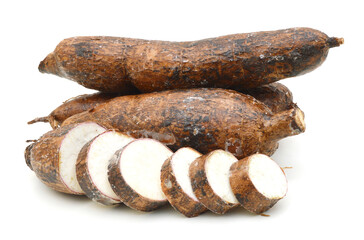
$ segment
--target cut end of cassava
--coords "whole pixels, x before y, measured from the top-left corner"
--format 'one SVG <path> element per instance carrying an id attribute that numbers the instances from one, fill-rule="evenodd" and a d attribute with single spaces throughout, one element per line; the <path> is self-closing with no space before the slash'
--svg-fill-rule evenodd
<path id="1" fill-rule="evenodd" d="M 344 44 L 344 38 L 330 37 L 329 39 L 328 37 L 327 43 L 330 48 L 337 47 L 343 44 Z"/>
<path id="2" fill-rule="evenodd" d="M 84 194 L 80 188 L 76 178 L 76 163 L 77 157 L 81 149 L 89 140 L 106 130 L 98 124 L 91 122 L 84 122 L 84 123 L 69 125 L 50 131 L 45 134 L 26 149 L 26 158 L 28 158 L 33 171 L 42 182 L 51 188 L 57 191 L 70 194 Z"/>
<path id="3" fill-rule="evenodd" d="M 263 195 L 268 198 L 273 199 L 279 199 L 283 198 L 286 194 L 287 190 L 287 181 L 284 173 L 280 167 L 270 158 L 268 156 L 261 154 L 256 154 L 251 156 L 250 160 L 249 169 L 249 175 L 252 182 L 256 189 Z"/>
<path id="4" fill-rule="evenodd" d="M 105 131 L 106 129 L 102 127 L 95 123 L 81 123 L 69 131 L 62 141 L 59 151 L 59 169 L 62 180 L 67 187 L 73 192 L 77 194 L 84 194 L 84 192 L 81 188 L 77 180 L 76 169 L 76 164 L 78 155 L 85 144 L 96 136 Z"/>
<path id="5" fill-rule="evenodd" d="M 40 63 L 38 67 L 38 70 L 42 73 L 44 73 L 57 74 L 58 72 L 56 61 L 54 53 L 49 53 L 46 58 L 42 61 Z"/>
<path id="6" fill-rule="evenodd" d="M 305 132 L 306 128 L 306 125 L 304 119 L 304 112 L 300 109 L 297 107 L 295 108 L 294 109 L 293 115 L 294 121 L 293 121 L 291 126 L 297 133 L 297 134 Z"/>
<path id="7" fill-rule="evenodd" d="M 185 148 L 181 148 L 177 151 L 169 158 L 165 162 L 162 167 L 161 174 L 161 184 L 163 192 L 174 209 L 181 213 L 187 217 L 194 217 L 199 215 L 207 210 L 198 200 L 192 190 L 191 181 L 189 177 L 189 168 L 191 163 L 197 158 L 201 156 L 201 154 L 195 150 L 186 146 Z"/>
<path id="8" fill-rule="evenodd" d="M 108 180 L 108 166 L 110 160 L 117 150 L 122 148 L 134 139 L 133 138 L 113 130 L 104 132 L 94 138 L 85 145 L 78 156 L 76 168 L 78 181 L 82 189 L 90 199 L 105 205 L 112 205 L 121 203 L 120 198 L 114 193 Z"/>
<path id="9" fill-rule="evenodd" d="M 231 153 L 221 150 L 215 150 L 208 154 L 198 158 L 191 164 L 189 172 L 194 193 L 201 203 L 211 211 L 218 214 L 223 214 L 230 209 L 237 206 L 238 202 L 230 186 L 229 179 L 230 168 L 232 164 L 238 161 Z"/>
<path id="10" fill-rule="evenodd" d="M 134 209 L 142 211 L 152 211 L 166 204 L 167 200 L 161 188 L 161 182 L 160 177 L 162 165 L 173 153 L 171 150 L 161 143 L 152 139 L 138 139 L 131 142 L 122 149 L 117 151 L 110 162 L 108 174 L 108 178 L 112 188 L 116 195 L 119 196 L 124 204 Z"/>
<path id="11" fill-rule="evenodd" d="M 272 159 L 265 155 L 261 154 L 254 154 L 235 163 L 231 166 L 230 173 L 230 182 L 232 190 L 240 204 L 248 211 L 259 214 L 268 210 L 286 195 L 288 186 L 286 177 L 283 171 Z"/>

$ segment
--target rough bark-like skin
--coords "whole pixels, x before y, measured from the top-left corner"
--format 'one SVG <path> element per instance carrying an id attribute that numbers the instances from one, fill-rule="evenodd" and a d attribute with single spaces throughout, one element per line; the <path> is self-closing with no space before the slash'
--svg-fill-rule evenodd
<path id="1" fill-rule="evenodd" d="M 297 107 L 297 106 L 293 101 L 293 95 L 291 91 L 284 85 L 280 83 L 274 82 L 276 83 L 271 83 L 260 87 L 243 90 L 240 90 L 239 92 L 252 96 L 263 103 L 268 106 L 273 113 L 279 113 Z M 263 148 L 266 149 L 265 154 L 271 156 L 277 150 L 279 145 L 278 142 L 270 142 Z"/>
<path id="2" fill-rule="evenodd" d="M 204 155 L 198 158 L 193 162 L 192 162 L 190 166 L 189 173 L 193 190 L 195 195 L 203 205 L 211 211 L 217 214 L 223 214 L 235 207 L 239 205 L 237 204 L 227 202 L 221 198 L 216 194 L 215 194 L 208 181 L 205 169 L 205 165 L 207 158 L 214 152 Z"/>
<path id="3" fill-rule="evenodd" d="M 69 189 L 64 183 L 61 178 L 59 170 L 59 152 L 61 144 L 64 138 L 71 129 L 77 125 L 69 125 L 49 132 L 43 135 L 37 142 L 33 143 L 30 153 L 30 162 L 34 172 L 41 181 L 48 186 L 57 191 L 66 193 L 71 194 L 79 194 Z"/>
<path id="4" fill-rule="evenodd" d="M 164 193 L 172 207 L 187 217 L 194 217 L 199 215 L 208 209 L 201 203 L 193 199 L 187 194 L 183 190 L 179 184 L 177 180 L 173 171 L 172 164 L 172 156 L 166 160 L 162 167 L 161 172 L 161 186 Z"/>
<path id="5" fill-rule="evenodd" d="M 296 107 L 296 105 L 293 101 L 293 96 L 291 91 L 284 85 L 280 83 L 272 83 L 260 87 L 243 90 L 240 90 L 239 92 L 252 96 L 263 103 L 268 106 L 273 113 L 278 113 Z"/>
<path id="6" fill-rule="evenodd" d="M 104 205 L 116 205 L 121 203 L 121 201 L 117 199 L 113 199 L 105 195 L 101 192 L 99 190 L 95 185 L 92 180 L 92 178 L 88 170 L 87 162 L 88 154 L 90 148 L 92 144 L 94 139 L 90 141 L 81 149 L 81 150 L 78 156 L 77 163 L 76 167 L 77 179 L 81 188 L 85 193 L 87 197 L 96 202 L 100 203 Z"/>
<path id="7" fill-rule="evenodd" d="M 104 103 L 108 101 L 113 98 L 124 95 L 130 95 L 140 93 L 135 91 L 135 92 L 129 94 L 111 93 L 104 93 L 100 92 L 93 94 L 87 94 L 75 97 L 66 101 L 61 105 L 51 112 L 48 116 L 44 117 L 36 118 L 33 120 L 28 122 L 28 124 L 32 124 L 38 122 L 49 122 L 52 128 L 54 129 L 60 126 L 67 118 L 79 113 L 89 110 L 100 104 Z M 294 107 L 293 98 L 291 91 L 287 87 L 282 84 L 278 83 L 272 83 L 261 87 L 244 90 L 240 90 L 239 92 L 252 96 L 265 104 L 270 108 L 273 113 L 284 111 Z"/>
<path id="8" fill-rule="evenodd" d="M 249 171 L 249 166 L 250 156 L 245 158 L 235 163 L 233 163 L 230 169 L 230 179 L 229 177 L 231 187 L 233 192 L 234 192 L 235 196 L 241 205 L 247 210 L 256 214 L 260 214 L 268 210 L 276 204 L 281 198 L 277 199 L 271 199 L 266 197 L 257 190 L 252 182 L 248 173 Z"/>
<path id="9" fill-rule="evenodd" d="M 167 200 L 163 201 L 154 200 L 144 197 L 135 191 L 127 184 L 122 175 L 120 167 L 120 158 L 122 154 L 123 149 L 128 146 L 125 146 L 124 148 L 117 151 L 112 158 L 109 165 L 108 172 L 108 177 L 112 188 L 116 195 L 120 197 L 121 201 L 127 206 L 136 210 L 147 212 L 155 210 L 167 204 Z"/>
<path id="10" fill-rule="evenodd" d="M 116 129 L 136 138 L 147 137 L 156 139 L 167 145 L 174 151 L 182 147 L 191 147 L 204 154 L 216 149 L 223 149 L 229 151 L 239 158 L 245 157 L 258 152 L 272 155 L 276 147 L 276 141 L 283 138 L 301 133 L 305 130 L 302 111 L 297 108 L 290 109 L 274 115 L 267 106 L 251 97 L 231 90 L 219 89 L 191 89 L 187 90 L 175 90 L 131 96 L 124 96 L 116 98 L 89 111 L 75 115 L 67 119 L 63 124 L 64 125 L 89 121 L 93 121 L 109 129 Z M 302 119 L 296 117 L 302 115 Z"/>
<path id="11" fill-rule="evenodd" d="M 59 43 L 54 52 L 49 54 L 39 65 L 39 71 L 46 73 L 50 73 L 73 80 L 88 88 L 111 92 L 128 91 L 134 87 L 138 88 L 142 92 L 148 92 L 186 88 L 214 87 L 235 89 L 240 88 L 253 88 L 285 78 L 291 77 L 306 73 L 315 69 L 326 59 L 329 48 L 338 46 L 343 43 L 343 39 L 330 38 L 325 34 L 317 30 L 308 28 L 291 28 L 289 29 L 230 35 L 190 42 L 152 41 L 137 39 L 110 37 L 76 37 L 65 39 Z"/>
<path id="12" fill-rule="evenodd" d="M 28 124 L 32 124 L 38 122 L 49 122 L 52 128 L 54 129 L 60 126 L 64 120 L 71 116 L 88 110 L 100 104 L 108 101 L 113 98 L 120 96 L 125 95 L 137 94 L 137 91 L 132 91 L 128 93 L 104 93 L 100 92 L 92 94 L 86 94 L 75 97 L 68 100 L 51 112 L 48 116 L 44 117 L 36 118 L 33 120 L 28 122 Z"/>

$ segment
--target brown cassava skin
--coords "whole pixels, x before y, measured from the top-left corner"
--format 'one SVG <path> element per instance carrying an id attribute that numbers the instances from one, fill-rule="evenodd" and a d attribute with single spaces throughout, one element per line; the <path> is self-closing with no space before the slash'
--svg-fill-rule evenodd
<path id="1" fill-rule="evenodd" d="M 197 201 L 193 199 L 187 194 L 183 191 L 175 176 L 172 166 L 172 156 L 166 160 L 162 167 L 161 172 L 161 184 L 162 190 L 169 202 L 173 208 L 187 217 L 194 217 L 199 215 L 207 210 L 202 203 Z"/>
<path id="2" fill-rule="evenodd" d="M 28 124 L 32 124 L 38 122 L 49 122 L 52 128 L 54 129 L 58 127 L 68 118 L 74 115 L 91 109 L 98 105 L 106 102 L 113 98 L 124 95 L 128 95 L 137 94 L 137 92 L 131 92 L 130 94 L 106 93 L 99 92 L 92 94 L 84 94 L 68 100 L 51 112 L 48 116 L 44 117 L 36 118 L 33 120 L 28 122 Z M 296 106 L 293 102 L 293 97 L 291 91 L 287 87 L 282 84 L 278 83 L 272 83 L 259 87 L 245 90 L 237 91 L 251 96 L 252 96 L 265 104 L 270 108 L 273 113 L 275 113 L 290 109 Z"/>
<path id="3" fill-rule="evenodd" d="M 111 92 L 129 91 L 135 87 L 142 92 L 152 92 L 173 89 L 211 87 L 235 89 L 248 88 L 253 88 L 285 78 L 292 77 L 309 72 L 321 65 L 327 56 L 329 48 L 338 46 L 343 43 L 343 39 L 335 38 L 330 38 L 325 34 L 317 30 L 309 28 L 292 28 L 281 30 L 229 35 L 220 37 L 188 42 L 151 41 L 138 39 L 111 37 L 75 37 L 66 39 L 60 42 L 54 51 L 47 56 L 39 65 L 39 72 L 50 73 L 73 80 L 88 88 Z"/>
<path id="4" fill-rule="evenodd" d="M 192 188 L 195 195 L 203 205 L 211 211 L 217 214 L 223 214 L 235 207 L 239 205 L 237 204 L 227 202 L 220 197 L 214 192 L 209 183 L 207 177 L 205 169 L 205 163 L 208 158 L 213 152 L 210 153 L 202 156 L 198 158 L 193 162 L 191 163 L 189 171 L 189 175 L 191 180 Z"/>
<path id="5" fill-rule="evenodd" d="M 77 179 L 82 190 L 85 192 L 86 196 L 95 201 L 104 205 L 108 205 L 110 206 L 114 205 L 121 204 L 121 201 L 118 199 L 113 199 L 107 196 L 106 196 L 101 192 L 99 190 L 95 185 L 92 180 L 92 178 L 89 172 L 87 164 L 87 158 L 89 150 L 92 144 L 94 139 L 90 141 L 89 141 L 81 150 L 78 156 L 76 167 L 76 169 Z"/>
<path id="6" fill-rule="evenodd" d="M 250 156 L 245 158 L 235 163 L 233 163 L 230 169 L 230 177 L 229 179 L 232 190 L 235 196 L 241 205 L 247 210 L 253 213 L 260 214 L 268 210 L 276 204 L 281 198 L 274 199 L 266 197 L 257 190 L 254 185 L 249 175 L 249 166 Z M 285 172 L 282 170 L 283 174 Z"/>
<path id="7" fill-rule="evenodd" d="M 30 163 L 32 169 L 40 180 L 45 184 L 51 188 L 57 191 L 70 194 L 80 194 L 73 191 L 66 186 L 61 178 L 59 168 L 59 160 L 60 156 L 59 152 L 62 142 L 64 138 L 71 129 L 77 125 L 69 125 L 46 133 L 37 141 L 31 145 L 29 153 L 26 157 L 31 158 L 25 161 Z"/>
<path id="8" fill-rule="evenodd" d="M 33 120 L 28 122 L 28 124 L 32 124 L 38 122 L 49 122 L 52 128 L 54 129 L 60 126 L 64 120 L 69 117 L 87 110 L 91 109 L 99 104 L 104 103 L 115 97 L 125 95 L 135 94 L 138 92 L 134 91 L 134 92 L 119 94 L 121 93 L 104 93 L 100 92 L 92 94 L 86 94 L 75 97 L 70 99 L 66 101 L 51 112 L 48 116 L 44 117 L 36 118 Z"/>
<path id="9" fill-rule="evenodd" d="M 168 202 L 167 200 L 163 201 L 154 200 L 144 197 L 135 191 L 127 184 L 122 175 L 120 168 L 120 158 L 122 154 L 123 150 L 126 146 L 125 147 L 117 151 L 111 159 L 108 169 L 108 178 L 112 188 L 116 195 L 119 196 L 122 202 L 129 207 L 140 211 L 147 212 L 155 210 L 167 204 Z"/>
<path id="10" fill-rule="evenodd" d="M 34 145 L 34 143 L 33 143 L 29 145 L 28 145 L 25 150 L 24 152 L 24 156 L 26 164 L 32 171 L 33 169 L 31 165 L 31 152 Z"/>
<path id="11" fill-rule="evenodd" d="M 280 83 L 277 82 L 265 85 L 260 87 L 243 90 L 239 91 L 240 92 L 252 96 L 263 103 L 268 106 L 273 113 L 277 113 L 294 108 L 297 105 L 293 101 L 293 95 L 291 91 L 284 85 Z"/>
<path id="12" fill-rule="evenodd" d="M 89 111 L 72 116 L 62 124 L 65 125 L 89 121 L 95 122 L 109 129 L 116 129 L 135 138 L 147 137 L 156 139 L 167 145 L 174 151 L 182 147 L 191 147 L 204 154 L 216 149 L 224 149 L 232 153 L 239 158 L 245 157 L 257 152 L 271 154 L 276 150 L 277 141 L 283 138 L 301 133 L 305 130 L 302 111 L 297 108 L 290 109 L 274 115 L 267 106 L 250 96 L 239 93 L 235 91 L 222 89 L 186 89 L 184 90 L 174 90 L 138 95 L 117 97 L 104 104 L 99 105 Z M 302 115 L 302 119 L 297 117 Z"/>

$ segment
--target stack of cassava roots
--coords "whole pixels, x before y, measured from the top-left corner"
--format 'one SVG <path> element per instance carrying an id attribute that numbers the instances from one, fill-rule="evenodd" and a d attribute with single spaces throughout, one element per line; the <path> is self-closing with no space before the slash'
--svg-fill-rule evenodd
<path id="1" fill-rule="evenodd" d="M 196 216 L 208 210 L 221 215 L 233 207 L 241 206 L 253 213 L 262 214 L 287 194 L 287 182 L 284 171 L 269 157 L 278 149 L 278 140 L 305 132 L 304 114 L 293 101 L 291 93 L 288 88 L 276 81 L 306 73 L 315 69 L 326 59 L 329 49 L 344 43 L 342 38 L 329 37 L 320 31 L 308 28 L 293 28 L 282 30 L 239 34 L 188 42 L 151 41 L 138 39 L 111 37 L 74 37 L 63 40 L 39 65 L 39 71 L 70 79 L 88 88 L 100 91 L 94 94 L 78 96 L 65 102 L 45 117 L 36 118 L 28 123 L 49 122 L 53 130 L 46 133 L 26 148 L 25 153 L 26 163 L 43 183 L 55 190 L 70 194 L 84 195 L 103 205 L 117 205 L 122 203 L 136 210 L 145 211 L 155 210 L 169 202 L 176 210 L 188 217 Z"/>

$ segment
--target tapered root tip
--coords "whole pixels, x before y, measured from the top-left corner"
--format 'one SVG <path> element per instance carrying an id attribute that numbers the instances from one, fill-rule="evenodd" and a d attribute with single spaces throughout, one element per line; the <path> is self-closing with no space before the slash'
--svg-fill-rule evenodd
<path id="1" fill-rule="evenodd" d="M 294 112 L 293 114 L 294 121 L 293 121 L 291 126 L 297 133 L 297 134 L 305 132 L 306 128 L 306 125 L 304 119 L 304 114 L 302 110 L 297 107 Z"/>
<path id="2" fill-rule="evenodd" d="M 49 117 L 48 116 L 46 117 L 42 117 L 36 118 L 26 123 L 29 124 L 33 124 L 39 122 L 49 122 Z"/>
<path id="3" fill-rule="evenodd" d="M 38 67 L 38 70 L 42 73 L 48 73 L 57 74 L 57 69 L 55 57 L 53 53 L 51 53 L 42 61 L 41 61 Z"/>
<path id="4" fill-rule="evenodd" d="M 328 38 L 327 43 L 330 48 L 337 47 L 343 44 L 344 42 L 344 38 L 340 38 L 332 37 L 330 38 Z"/>

